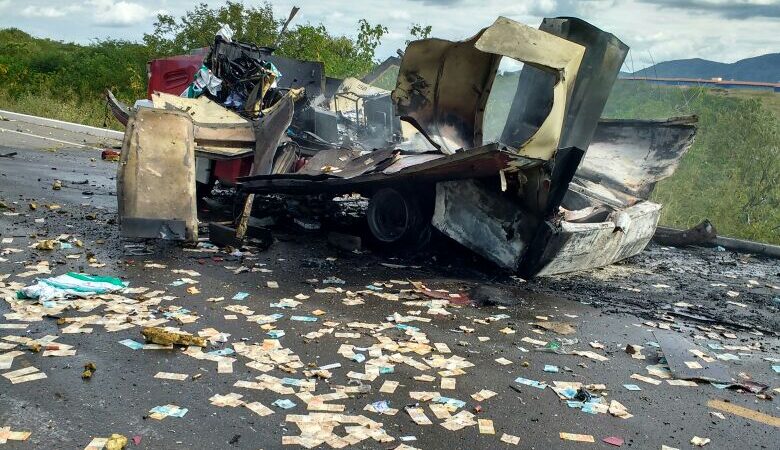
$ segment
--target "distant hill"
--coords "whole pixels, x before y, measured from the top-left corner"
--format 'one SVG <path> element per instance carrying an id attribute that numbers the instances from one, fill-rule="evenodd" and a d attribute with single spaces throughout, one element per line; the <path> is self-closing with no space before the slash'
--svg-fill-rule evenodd
<path id="1" fill-rule="evenodd" d="M 693 78 L 707 79 L 718 77 L 729 80 L 769 82 L 775 83 L 780 82 L 780 53 L 771 53 L 738 61 L 730 64 L 722 63 L 698 58 L 666 61 L 632 73 L 628 72 L 621 72 L 621 76 L 650 77 Z"/>

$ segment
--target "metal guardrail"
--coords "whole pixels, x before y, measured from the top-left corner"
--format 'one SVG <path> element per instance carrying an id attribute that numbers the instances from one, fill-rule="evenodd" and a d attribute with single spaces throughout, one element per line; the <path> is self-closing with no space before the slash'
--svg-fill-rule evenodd
<path id="1" fill-rule="evenodd" d="M 122 140 L 124 136 L 124 132 L 79 124 L 41 117 L 8 111 L 4 110 L 0 110 L 0 115 L 7 118 L 33 124 L 55 128 L 73 132 L 81 133 L 96 137 L 112 139 Z"/>

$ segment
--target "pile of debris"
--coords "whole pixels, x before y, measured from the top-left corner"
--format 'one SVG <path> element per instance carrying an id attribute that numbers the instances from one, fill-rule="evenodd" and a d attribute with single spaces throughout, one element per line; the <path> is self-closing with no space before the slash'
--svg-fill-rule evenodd
<path id="1" fill-rule="evenodd" d="M 230 30 L 222 29 L 205 56 L 192 56 L 199 66 L 183 97 L 151 91 L 161 74 L 150 73 L 150 99 L 131 111 L 113 102 L 127 126 L 118 178 L 121 227 L 123 235 L 197 241 L 197 185 L 209 186 L 228 172 L 246 197 L 232 233 L 238 246 L 244 237 L 255 194 L 281 194 L 321 200 L 354 193 L 370 199 L 366 215 L 369 230 L 379 244 L 392 247 L 425 245 L 434 229 L 500 266 L 525 276 L 550 275 L 607 265 L 639 253 L 654 235 L 662 205 L 647 201 L 656 182 L 671 175 L 694 141 L 696 117 L 655 120 L 598 120 L 629 48 L 620 39 L 576 18 L 545 19 L 538 30 L 502 17 L 472 38 L 461 42 L 426 39 L 410 43 L 401 60 L 396 88 L 391 93 L 355 79 L 327 80 L 321 63 L 293 60 L 274 55 L 272 50 L 232 40 Z M 495 134 L 486 124 L 497 120 L 485 112 L 487 108 L 502 59 L 524 63 L 515 91 L 495 94 L 513 98 L 507 116 L 497 121 L 504 126 Z M 163 197 L 154 194 L 164 189 L 170 194 Z"/>

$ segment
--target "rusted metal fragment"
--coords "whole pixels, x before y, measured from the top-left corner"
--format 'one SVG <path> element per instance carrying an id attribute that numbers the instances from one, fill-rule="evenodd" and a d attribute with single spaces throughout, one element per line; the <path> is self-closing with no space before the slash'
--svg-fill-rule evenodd
<path id="1" fill-rule="evenodd" d="M 706 219 L 697 225 L 687 230 L 679 230 L 672 228 L 662 227 L 658 227 L 653 237 L 653 241 L 662 245 L 666 245 L 679 247 L 692 246 L 711 246 L 718 235 L 714 225 Z"/>
<path id="2" fill-rule="evenodd" d="M 127 237 L 157 238 L 193 241 L 197 241 L 197 214 L 196 210 L 194 140 L 192 123 L 189 117 L 181 112 L 142 108 L 130 117 L 123 143 L 117 177 L 118 210 L 121 234 Z"/>
<path id="3" fill-rule="evenodd" d="M 117 99 L 109 89 L 107 89 L 105 94 L 107 103 L 113 115 L 121 124 L 126 126 L 129 119 L 130 114 L 130 110 L 127 105 Z"/>

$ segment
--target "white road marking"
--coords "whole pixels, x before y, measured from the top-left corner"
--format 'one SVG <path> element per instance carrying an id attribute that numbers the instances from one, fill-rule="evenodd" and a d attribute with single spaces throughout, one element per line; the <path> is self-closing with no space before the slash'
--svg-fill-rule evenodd
<path id="1" fill-rule="evenodd" d="M 104 150 L 101 148 L 92 146 L 84 144 L 67 141 L 45 136 L 42 136 L 30 133 L 0 128 L 0 132 L 4 133 L 7 132 L 18 134 L 26 136 L 33 137 L 56 142 L 67 145 L 98 150 Z"/>

